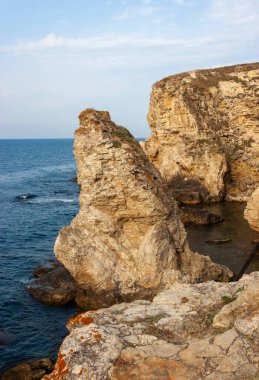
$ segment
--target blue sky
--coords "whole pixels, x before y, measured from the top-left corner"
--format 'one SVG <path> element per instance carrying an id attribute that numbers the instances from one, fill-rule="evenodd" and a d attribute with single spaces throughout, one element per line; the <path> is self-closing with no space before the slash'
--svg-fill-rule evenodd
<path id="1" fill-rule="evenodd" d="M 73 133 L 78 124 L 77 115 L 85 108 L 92 107 L 97 109 L 110 111 L 112 119 L 117 123 L 125 126 L 137 137 L 148 136 L 149 130 L 146 118 L 151 87 L 154 82 L 165 77 L 182 71 L 259 61 L 259 0 L 83 0 L 0 0 L 0 138 L 24 138 L 73 137 Z"/>

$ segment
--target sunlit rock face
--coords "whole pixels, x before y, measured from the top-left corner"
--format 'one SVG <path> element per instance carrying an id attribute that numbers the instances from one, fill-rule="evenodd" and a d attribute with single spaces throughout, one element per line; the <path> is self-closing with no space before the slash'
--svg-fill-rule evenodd
<path id="1" fill-rule="evenodd" d="M 78 182 L 81 188 L 80 195 L 80 211 L 70 225 L 61 230 L 55 244 L 55 254 L 59 261 L 66 267 L 82 288 L 81 294 L 77 296 L 77 301 L 81 306 L 94 308 L 115 303 L 120 301 L 153 296 L 160 290 L 176 281 L 196 282 L 210 279 L 225 280 L 232 274 L 227 269 L 212 262 L 209 258 L 191 252 L 186 241 L 186 234 L 178 215 L 178 208 L 175 201 L 168 195 L 165 184 L 158 171 L 148 160 L 141 146 L 125 128 L 116 125 L 110 118 L 109 113 L 87 109 L 80 114 L 80 126 L 75 133 L 74 151 L 78 168 Z"/>
<path id="2" fill-rule="evenodd" d="M 239 282 L 221 283 L 211 281 L 200 284 L 173 284 L 171 288 L 160 293 L 152 301 L 142 300 L 114 305 L 112 307 L 83 313 L 68 321 L 67 326 L 70 332 L 60 347 L 58 358 L 54 371 L 43 379 L 82 380 L 86 379 L 99 380 L 126 380 L 130 379 L 147 380 L 253 380 L 258 378 L 259 271 L 243 277 Z"/>
<path id="3" fill-rule="evenodd" d="M 152 133 L 145 143 L 145 151 L 152 162 L 160 171 L 162 176 L 171 186 L 173 193 L 178 200 L 187 203 L 198 203 L 202 201 L 217 201 L 222 199 L 242 201 L 246 200 L 255 188 L 258 178 L 259 126 L 258 122 L 259 112 L 258 102 L 259 80 L 259 63 L 213 69 L 192 71 L 168 77 L 154 84 L 152 89 L 148 119 Z"/>
<path id="4" fill-rule="evenodd" d="M 247 203 L 247 204 L 244 215 L 245 217 L 248 221 L 251 227 L 252 228 L 257 231 L 259 232 L 259 188 L 257 188 L 252 194 Z"/>

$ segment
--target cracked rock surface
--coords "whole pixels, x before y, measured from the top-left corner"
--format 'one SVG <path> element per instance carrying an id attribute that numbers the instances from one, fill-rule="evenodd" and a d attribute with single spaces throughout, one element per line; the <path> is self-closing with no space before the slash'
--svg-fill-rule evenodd
<path id="1" fill-rule="evenodd" d="M 50 375 L 44 377 L 44 380 L 60 379 L 67 380 L 123 380 L 127 379 L 138 380 L 197 380 L 201 379 L 212 380 L 253 380 L 258 378 L 259 353 L 258 349 L 259 317 L 259 271 L 245 276 L 238 282 L 220 283 L 211 281 L 200 284 L 174 284 L 171 288 L 160 293 L 151 301 L 142 300 L 115 305 L 109 308 L 80 314 L 66 323 L 70 333 L 61 346 L 55 369 Z"/>

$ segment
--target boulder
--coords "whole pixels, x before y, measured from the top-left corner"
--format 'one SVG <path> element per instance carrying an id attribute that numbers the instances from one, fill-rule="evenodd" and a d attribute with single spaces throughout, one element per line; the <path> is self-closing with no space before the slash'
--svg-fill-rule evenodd
<path id="1" fill-rule="evenodd" d="M 45 358 L 37 360 L 36 360 L 25 363 L 19 364 L 12 368 L 2 374 L 2 379 L 5 380 L 38 380 L 42 379 L 45 375 L 50 373 L 54 368 L 54 366 L 51 359 L 49 358 Z"/>
<path id="2" fill-rule="evenodd" d="M 38 267 L 34 272 L 35 279 L 32 280 L 27 287 L 29 294 L 34 298 L 45 304 L 50 305 L 57 306 L 66 304 L 74 300 L 78 289 L 78 285 L 69 272 L 62 264 L 56 260 L 50 262 L 43 266 Z"/>
<path id="3" fill-rule="evenodd" d="M 188 207 L 184 206 L 186 207 L 180 207 L 179 209 L 179 213 L 181 221 L 185 224 L 194 224 L 203 225 L 219 223 L 223 221 L 223 217 L 217 214 L 211 212 L 203 208 L 204 209 L 199 209 L 192 207 Z"/>
<path id="4" fill-rule="evenodd" d="M 234 380 L 238 379 L 255 380 L 258 375 L 258 332 L 259 316 L 258 311 L 259 287 L 259 271 L 243 277 L 239 282 L 221 283 L 211 281 L 200 284 L 183 284 L 175 283 L 171 288 L 160 293 L 152 301 L 142 300 L 116 305 L 109 308 L 83 313 L 68 321 L 67 326 L 70 332 L 61 345 L 55 369 L 49 376 L 45 376 L 43 380 L 77 380 L 84 379 L 99 380 L 103 379 L 112 380 L 136 379 L 141 380 Z"/>
<path id="5" fill-rule="evenodd" d="M 252 194 L 247 203 L 246 210 L 245 208 L 244 216 L 248 221 L 251 228 L 259 232 L 259 186 Z"/>
<path id="6" fill-rule="evenodd" d="M 152 88 L 148 118 L 152 134 L 145 142 L 144 148 L 152 163 L 156 166 L 178 200 L 188 204 L 203 202 L 219 201 L 224 198 L 228 200 L 245 201 L 255 188 L 258 177 L 258 165 L 259 137 L 257 128 L 258 110 L 258 92 L 259 63 L 255 63 L 212 69 L 192 71 L 167 77 L 154 84 Z"/>
<path id="7" fill-rule="evenodd" d="M 87 109 L 79 115 L 80 126 L 75 133 L 74 151 L 77 162 L 77 176 L 80 187 L 80 211 L 68 227 L 61 229 L 55 243 L 54 251 L 57 258 L 71 274 L 82 289 L 76 300 L 84 308 L 96 308 L 110 305 L 118 302 L 140 298 L 152 298 L 157 292 L 176 281 L 194 282 L 212 279 L 227 280 L 232 274 L 227 268 L 213 263 L 209 258 L 190 251 L 186 238 L 186 233 L 178 215 L 179 211 L 176 202 L 167 193 L 167 187 L 159 172 L 149 161 L 140 145 L 126 129 L 113 123 L 108 112 Z"/>

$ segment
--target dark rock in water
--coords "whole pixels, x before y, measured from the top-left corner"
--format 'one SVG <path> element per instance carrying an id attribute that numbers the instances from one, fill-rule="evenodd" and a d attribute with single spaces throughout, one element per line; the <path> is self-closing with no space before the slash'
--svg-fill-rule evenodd
<path id="1" fill-rule="evenodd" d="M 181 189 L 170 189 L 170 191 L 172 195 L 176 200 L 178 203 L 179 204 L 183 204 L 192 205 L 201 203 L 200 191 Z"/>
<path id="2" fill-rule="evenodd" d="M 74 183 L 78 184 L 78 180 L 76 175 L 75 177 L 70 180 L 72 182 L 76 182 Z"/>
<path id="3" fill-rule="evenodd" d="M 53 305 L 57 306 L 66 304 L 74 299 L 76 295 L 77 289 L 77 285 L 75 281 L 70 274 L 64 267 L 64 266 L 57 261 L 54 260 L 46 265 L 38 268 L 33 273 L 36 278 L 32 280 L 27 289 L 30 295 L 34 298 L 40 301 L 45 304 L 49 305 Z"/>
<path id="4" fill-rule="evenodd" d="M 4 345 L 7 344 L 11 341 L 13 337 L 7 332 L 3 329 L 0 329 L 0 345 Z"/>
<path id="5" fill-rule="evenodd" d="M 15 200 L 18 201 L 26 201 L 37 197 L 37 195 L 28 193 L 29 194 L 23 194 L 16 196 Z"/>
<path id="6" fill-rule="evenodd" d="M 53 371 L 54 367 L 54 366 L 50 358 L 44 358 L 42 359 L 36 360 L 25 363 L 19 364 L 14 367 L 3 373 L 2 378 L 4 380 L 39 380 L 43 378 L 43 377 Z"/>
<path id="7" fill-rule="evenodd" d="M 209 244 L 222 244 L 227 243 L 231 241 L 231 239 L 227 238 L 225 239 L 220 239 L 206 240 L 205 242 Z"/>
<path id="8" fill-rule="evenodd" d="M 223 217 L 217 214 L 212 213 L 205 209 L 197 209 L 193 207 L 182 207 L 180 208 L 179 209 L 179 213 L 181 221 L 185 224 L 196 224 L 200 225 L 213 224 L 218 223 L 223 221 L 224 219 Z"/>

